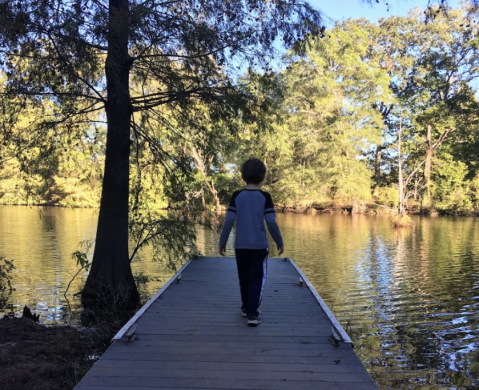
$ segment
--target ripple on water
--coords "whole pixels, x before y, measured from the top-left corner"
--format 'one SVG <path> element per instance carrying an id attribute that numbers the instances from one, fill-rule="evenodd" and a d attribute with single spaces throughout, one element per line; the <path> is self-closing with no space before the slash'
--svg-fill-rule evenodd
<path id="1" fill-rule="evenodd" d="M 278 221 L 284 237 L 287 256 L 293 258 L 354 340 L 356 352 L 382 389 L 400 390 L 407 389 L 465 389 L 479 388 L 472 366 L 473 359 L 479 359 L 479 224 L 475 218 L 415 218 L 412 229 L 393 229 L 387 217 L 359 216 L 278 214 Z M 18 314 L 26 303 L 35 311 L 40 311 L 45 322 L 61 322 L 70 317 L 62 292 L 78 269 L 70 254 L 79 248 L 79 241 L 94 238 L 97 214 L 92 210 L 42 209 L 41 219 L 36 209 L 0 207 L 0 227 L 8 223 L 9 229 L 0 233 L 0 254 L 15 259 L 16 269 L 14 282 L 16 289 L 12 297 L 13 307 Z M 141 272 L 153 279 L 147 288 L 148 295 L 156 292 L 171 275 L 159 264 L 150 262 L 151 256 L 145 251 L 142 262 L 134 264 L 135 272 Z M 199 237 L 200 251 L 206 255 L 217 255 L 217 233 L 201 230 Z M 86 277 L 82 273 L 70 288 L 70 294 L 79 291 Z M 228 255 L 233 256 L 234 250 L 230 241 L 227 248 Z M 79 305 L 79 300 L 70 296 L 72 306 Z"/>

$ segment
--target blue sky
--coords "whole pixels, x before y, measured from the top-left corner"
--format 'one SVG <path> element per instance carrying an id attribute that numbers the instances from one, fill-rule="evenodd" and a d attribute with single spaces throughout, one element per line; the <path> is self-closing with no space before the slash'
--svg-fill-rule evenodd
<path id="1" fill-rule="evenodd" d="M 408 10 L 415 7 L 424 8 L 428 5 L 428 0 L 380 0 L 379 4 L 374 0 L 372 6 L 360 0 L 309 0 L 309 3 L 315 8 L 323 12 L 328 17 L 334 20 L 340 20 L 348 18 L 352 18 L 356 19 L 362 17 L 368 18 L 372 21 L 376 21 L 382 17 L 387 17 L 391 15 L 407 15 Z M 460 2 L 457 0 L 448 0 L 449 6 L 457 6 Z M 388 7 L 385 3 L 389 3 L 389 12 L 387 11 Z M 325 24 L 330 25 L 330 23 Z"/>

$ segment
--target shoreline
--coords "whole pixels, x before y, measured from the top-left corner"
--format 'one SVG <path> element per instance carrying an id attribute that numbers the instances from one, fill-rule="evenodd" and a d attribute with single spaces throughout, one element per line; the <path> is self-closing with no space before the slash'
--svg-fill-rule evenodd
<path id="1" fill-rule="evenodd" d="M 345 203 L 325 203 L 323 204 L 315 204 L 304 206 L 276 205 L 275 210 L 282 213 L 309 214 L 337 214 L 350 215 L 354 214 L 361 215 L 392 215 L 397 213 L 396 209 L 385 205 L 364 203 L 366 204 L 356 205 Z M 455 210 L 425 209 L 421 209 L 417 204 L 406 213 L 406 215 L 437 217 L 479 217 L 479 210 L 470 210 L 466 212 L 459 212 Z M 74 206 L 67 206 L 55 204 L 4 204 L 0 203 L 0 206 L 10 207 L 45 208 L 76 209 L 100 209 L 100 207 Z M 183 208 L 173 208 L 163 208 L 157 209 L 163 211 L 179 211 Z M 210 209 L 204 209 L 199 212 L 205 212 Z M 227 211 L 225 206 L 223 212 Z"/>

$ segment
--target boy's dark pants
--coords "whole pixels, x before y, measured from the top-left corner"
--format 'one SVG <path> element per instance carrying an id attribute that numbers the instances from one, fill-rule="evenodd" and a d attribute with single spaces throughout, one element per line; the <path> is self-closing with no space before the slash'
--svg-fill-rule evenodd
<path id="1" fill-rule="evenodd" d="M 236 249 L 235 251 L 240 288 L 242 303 L 242 309 L 248 313 L 248 315 L 257 313 L 261 302 L 263 290 L 266 281 L 268 249 Z"/>

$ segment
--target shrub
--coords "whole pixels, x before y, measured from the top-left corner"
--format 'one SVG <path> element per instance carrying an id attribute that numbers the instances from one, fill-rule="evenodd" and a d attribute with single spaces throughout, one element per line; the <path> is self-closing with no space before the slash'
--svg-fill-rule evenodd
<path id="1" fill-rule="evenodd" d="M 412 225 L 412 219 L 408 216 L 409 215 L 396 213 L 397 214 L 392 214 L 392 223 L 394 227 L 408 227 Z"/>
<path id="2" fill-rule="evenodd" d="M 11 284 L 12 275 L 11 274 L 12 270 L 15 268 L 13 264 L 13 260 L 7 260 L 4 256 L 0 256 L 0 308 L 4 307 L 8 300 L 9 295 L 11 294 L 14 289 Z"/>

